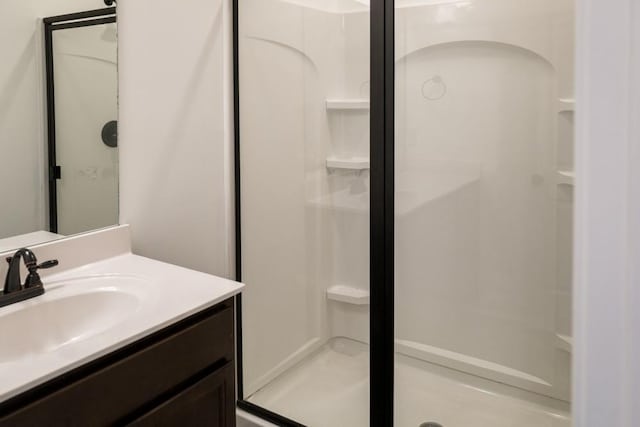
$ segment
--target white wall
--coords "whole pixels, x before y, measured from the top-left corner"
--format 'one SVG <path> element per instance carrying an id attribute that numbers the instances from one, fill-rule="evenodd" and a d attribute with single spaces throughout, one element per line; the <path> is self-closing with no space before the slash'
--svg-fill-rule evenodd
<path id="1" fill-rule="evenodd" d="M 615 426 L 620 427 L 638 426 L 640 420 L 640 294 L 640 149 L 640 5 L 635 0 L 582 0 L 578 2 L 577 118 L 576 171 L 578 184 L 576 193 L 574 329 L 575 333 L 574 374 L 574 409 L 576 426 L 585 427 Z"/>
<path id="2" fill-rule="evenodd" d="M 29 232 L 45 228 L 47 219 L 45 196 L 46 170 L 44 117 L 44 79 L 41 23 L 37 18 L 104 7 L 103 0 L 7 0 L 0 2 L 0 51 L 3 59 L 0 71 L 0 180 L 11 185 L 0 185 L 0 238 Z"/>
<path id="3" fill-rule="evenodd" d="M 228 57 L 230 45 L 230 2 L 219 0 L 192 0 L 181 2 L 173 0 L 138 0 L 121 2 L 118 6 L 119 31 L 120 113 L 119 133 L 121 165 L 120 222 L 132 224 L 133 248 L 136 253 L 222 276 L 231 276 L 229 243 L 232 239 L 230 137 L 232 130 L 228 114 L 230 71 Z"/>

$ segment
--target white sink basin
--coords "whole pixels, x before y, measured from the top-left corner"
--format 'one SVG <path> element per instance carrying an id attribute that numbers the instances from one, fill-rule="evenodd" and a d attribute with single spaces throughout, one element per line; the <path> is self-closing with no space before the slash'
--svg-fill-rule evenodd
<path id="1" fill-rule="evenodd" d="M 105 276 L 85 277 L 49 284 L 44 295 L 0 310 L 0 324 L 2 328 L 0 335 L 0 364 L 35 355 L 56 351 L 68 344 L 77 342 L 99 334 L 125 321 L 140 308 L 146 290 L 145 281 L 134 276 L 109 275 Z"/>

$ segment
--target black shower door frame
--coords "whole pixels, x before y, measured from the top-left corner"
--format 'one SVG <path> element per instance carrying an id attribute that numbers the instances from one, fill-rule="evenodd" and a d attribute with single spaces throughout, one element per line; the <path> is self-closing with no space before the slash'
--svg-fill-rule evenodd
<path id="1" fill-rule="evenodd" d="M 53 48 L 53 32 L 59 30 L 107 24 L 116 22 L 116 7 L 109 7 L 100 9 L 43 18 L 44 32 L 46 94 L 47 140 L 49 207 L 49 230 L 56 234 L 58 230 L 57 191 L 57 180 L 61 179 L 61 167 L 57 165 L 56 154 L 56 125 L 55 102 L 54 67 Z"/>
<path id="2" fill-rule="evenodd" d="M 395 71 L 394 50 L 395 37 L 394 20 L 394 0 L 370 0 L 370 194 L 370 408 L 370 427 L 393 427 L 394 373 L 394 167 L 395 162 L 394 117 L 394 75 Z M 241 212 L 241 197 L 240 153 L 241 147 L 239 93 L 239 0 L 232 0 L 233 28 L 234 139 L 235 219 L 235 262 L 236 280 L 242 281 Z M 245 400 L 243 391 L 242 340 L 242 298 L 239 294 L 236 298 L 237 380 L 238 407 L 262 418 L 282 426 L 301 426 L 301 424 Z"/>

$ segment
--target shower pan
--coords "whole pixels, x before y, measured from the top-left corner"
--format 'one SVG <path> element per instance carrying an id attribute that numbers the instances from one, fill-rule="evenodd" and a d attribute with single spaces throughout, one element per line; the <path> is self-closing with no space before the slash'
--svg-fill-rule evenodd
<path id="1" fill-rule="evenodd" d="M 570 426 L 571 295 L 573 166 L 573 43 L 574 5 L 572 0 L 515 1 L 511 0 L 235 0 L 236 128 L 237 275 L 247 286 L 239 306 L 239 407 L 283 425 L 334 426 Z"/>

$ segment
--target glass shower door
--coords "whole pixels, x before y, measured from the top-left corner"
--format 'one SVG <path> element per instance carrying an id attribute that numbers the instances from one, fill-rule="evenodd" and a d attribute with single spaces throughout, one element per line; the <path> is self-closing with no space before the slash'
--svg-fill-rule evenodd
<path id="1" fill-rule="evenodd" d="M 441 425 L 445 426 L 569 426 L 570 354 L 570 299 L 572 163 L 571 158 L 573 107 L 573 1 L 453 0 L 396 0 L 395 5 L 395 308 L 395 426 Z"/>
<path id="2" fill-rule="evenodd" d="M 242 296 L 241 407 L 283 423 L 284 418 L 315 427 L 369 426 L 369 6 L 355 0 L 238 0 L 239 169 L 240 173 L 241 263 L 239 278 L 247 285 Z"/>

